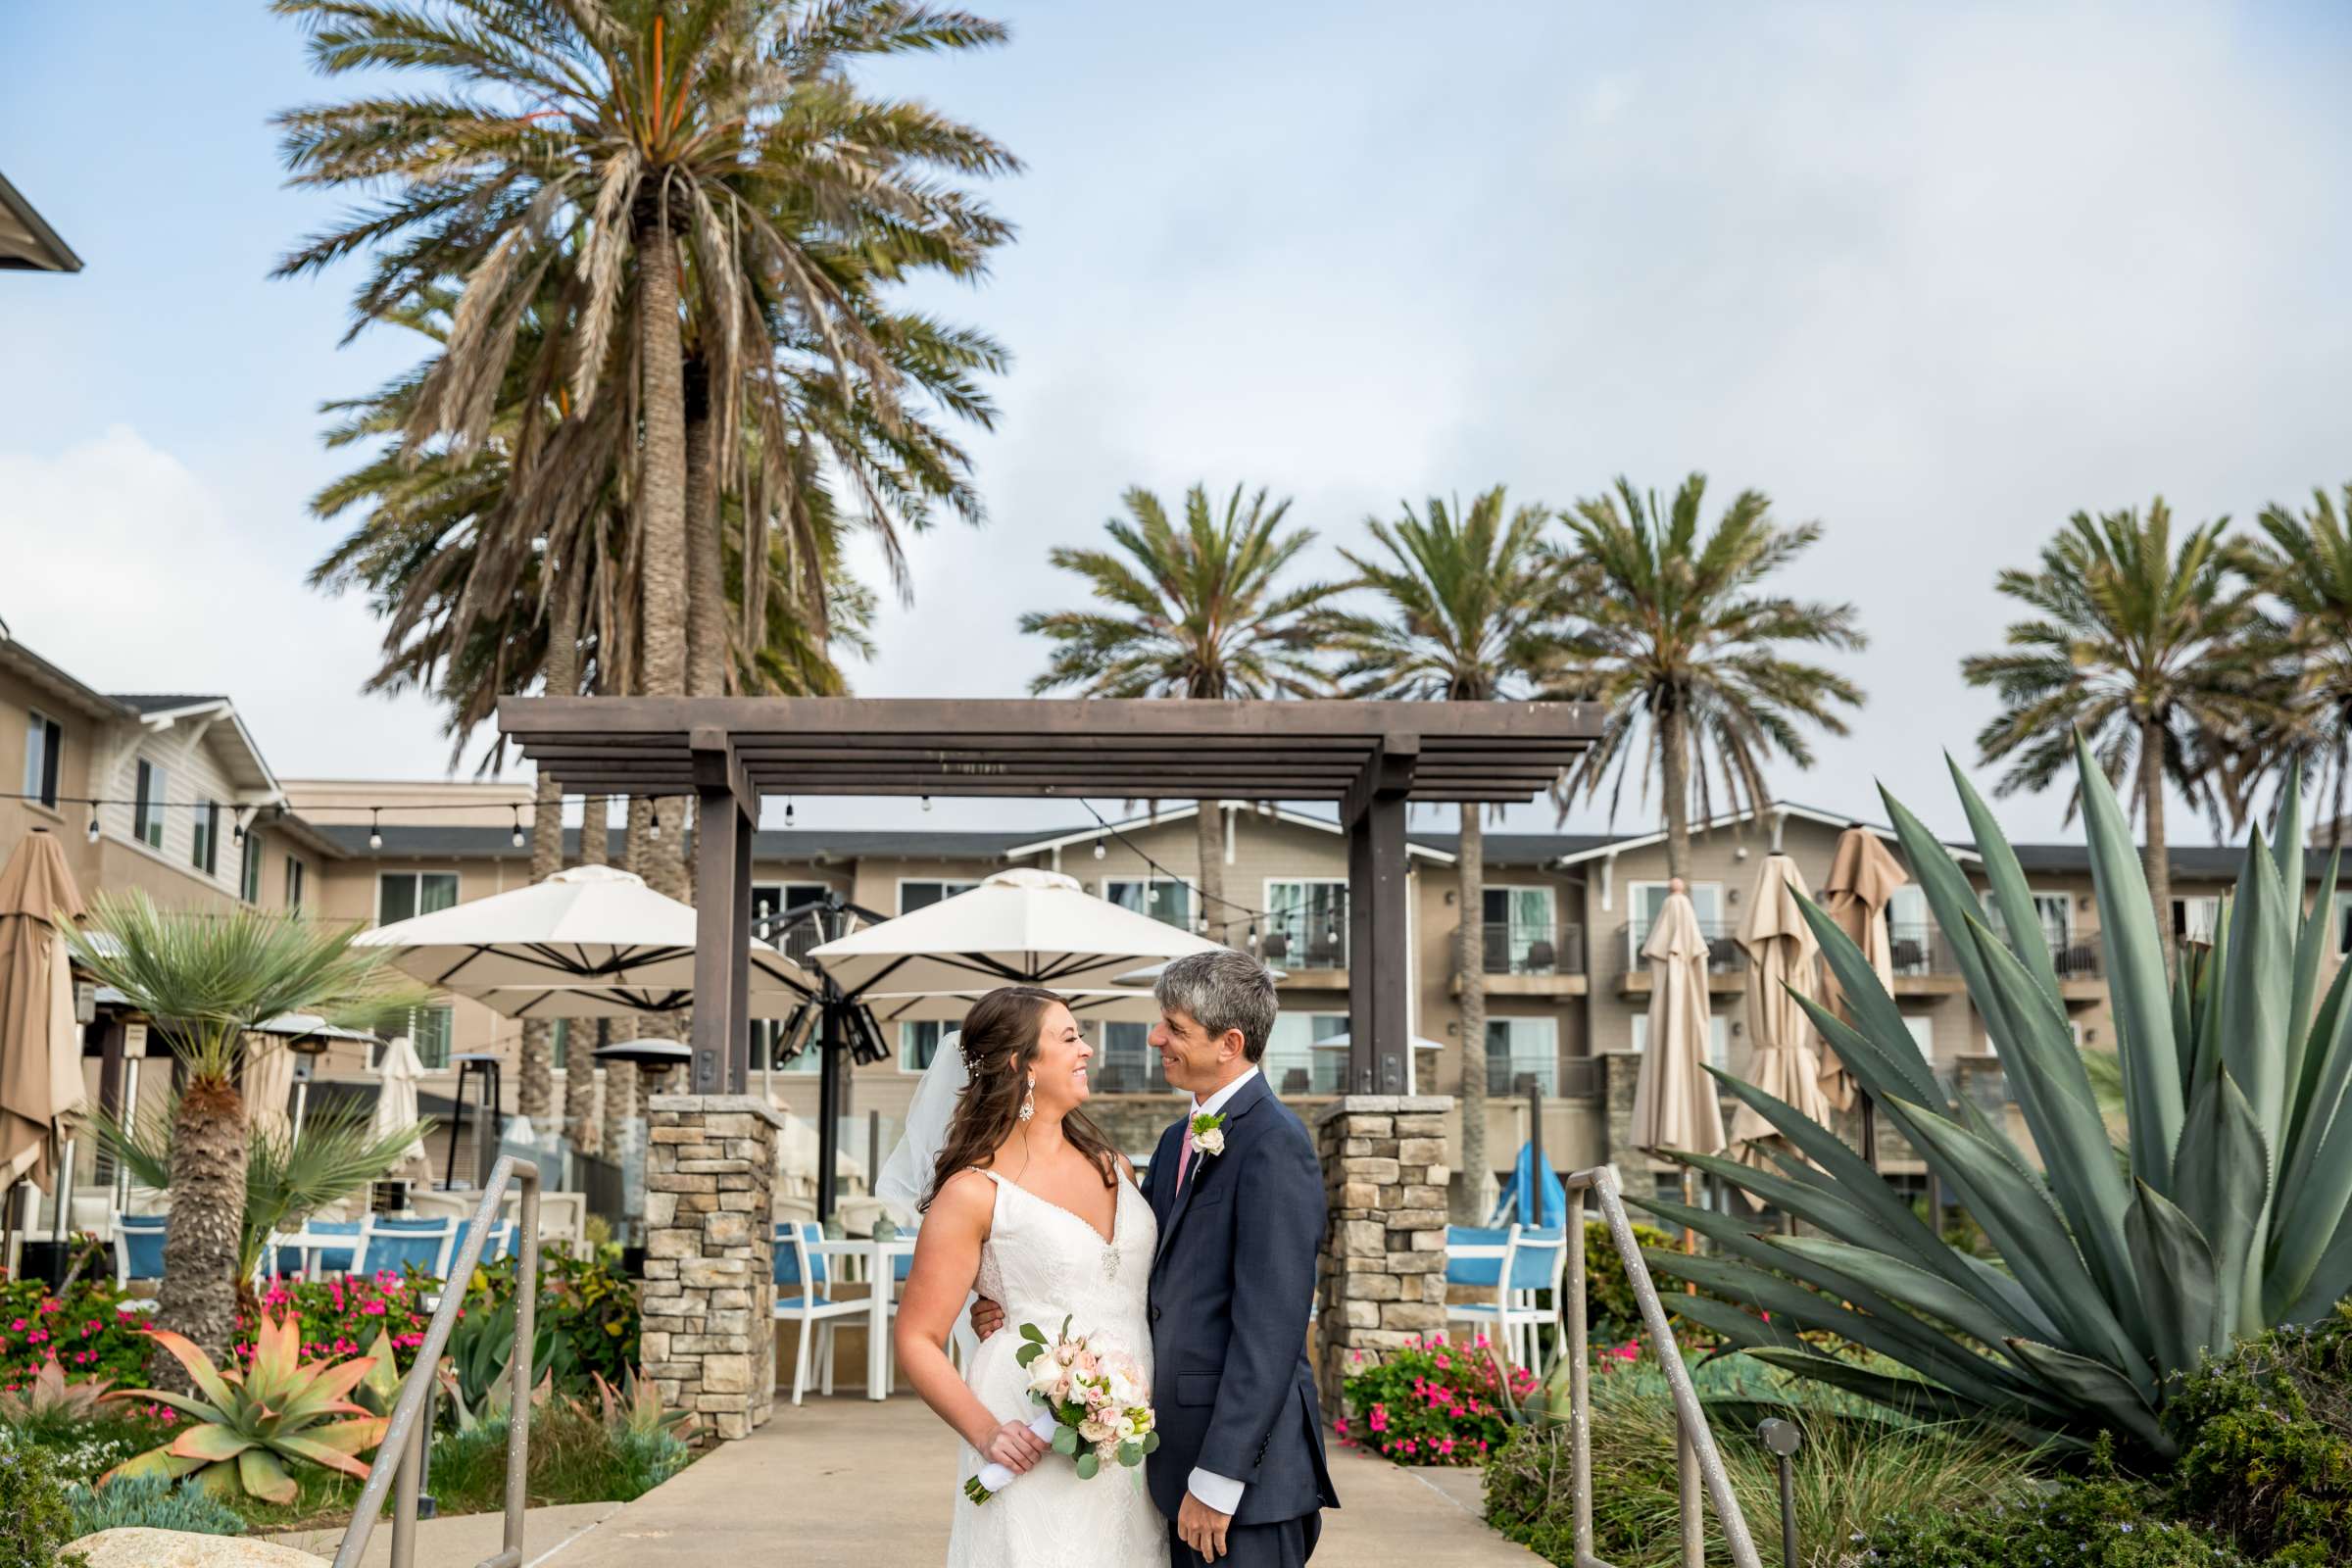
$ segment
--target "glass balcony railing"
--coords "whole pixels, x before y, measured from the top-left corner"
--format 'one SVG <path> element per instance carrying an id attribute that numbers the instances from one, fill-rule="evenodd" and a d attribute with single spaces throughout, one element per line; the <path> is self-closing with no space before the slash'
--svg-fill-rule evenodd
<path id="1" fill-rule="evenodd" d="M 1730 923 L 1718 920 L 1700 920 L 1699 927 L 1708 949 L 1708 967 L 1710 974 L 1728 974 L 1742 971 L 1745 965 L 1745 954 L 1735 938 Z M 1646 973 L 1648 961 L 1641 955 L 1649 935 L 1652 924 L 1647 920 L 1629 922 L 1620 929 L 1620 945 L 1626 974 Z"/>
<path id="2" fill-rule="evenodd" d="M 1483 927 L 1482 968 L 1486 974 L 1580 974 L 1586 972 L 1586 946 L 1584 926 L 1570 922 L 1539 923 L 1489 920 Z"/>
<path id="3" fill-rule="evenodd" d="M 1310 970 L 1346 969 L 1348 965 L 1348 926 L 1347 901 L 1343 889 L 1319 890 L 1308 906 L 1276 910 L 1264 919 L 1258 955 L 1268 965 L 1292 973 Z"/>

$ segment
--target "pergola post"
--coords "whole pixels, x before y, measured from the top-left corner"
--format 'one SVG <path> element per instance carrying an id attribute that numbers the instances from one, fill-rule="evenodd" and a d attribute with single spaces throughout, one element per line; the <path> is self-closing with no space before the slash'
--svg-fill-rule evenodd
<path id="1" fill-rule="evenodd" d="M 1406 918 L 1407 877 L 1406 817 L 1419 748 L 1414 738 L 1392 738 L 1376 750 L 1343 805 L 1349 849 L 1349 1047 L 1346 1093 L 1398 1095 L 1405 1093 L 1411 1037 L 1408 978 L 1411 961 Z"/>
<path id="2" fill-rule="evenodd" d="M 752 846 L 758 818 L 758 794 L 749 782 L 724 730 L 705 725 L 692 731 L 691 754 L 697 796 L 697 913 L 691 1089 L 698 1096 L 749 1093 L 750 1040 L 748 1009 Z"/>

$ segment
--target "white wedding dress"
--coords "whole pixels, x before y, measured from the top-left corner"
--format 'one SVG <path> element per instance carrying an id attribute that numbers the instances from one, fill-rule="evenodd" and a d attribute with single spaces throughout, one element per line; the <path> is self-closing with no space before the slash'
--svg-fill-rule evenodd
<path id="1" fill-rule="evenodd" d="M 1027 1375 L 1015 1360 L 1022 1323 L 1033 1323 L 1051 1340 L 1068 1316 L 1073 1334 L 1085 1334 L 1099 1348 L 1125 1351 L 1141 1364 L 1149 1387 L 1152 1349 L 1147 1313 L 1148 1284 L 1156 1244 L 1156 1219 L 1134 1184 L 1119 1180 L 1110 1246 L 1087 1220 L 990 1171 L 997 1188 L 990 1234 L 981 1253 L 977 1290 L 1004 1306 L 1007 1326 L 979 1345 L 966 1363 L 966 1383 L 1000 1420 L 1029 1421 L 1040 1408 L 1027 1393 Z M 1109 1467 L 1091 1481 L 1078 1478 L 1072 1459 L 1052 1452 L 983 1505 L 965 1499 L 960 1487 L 983 1463 L 968 1445 L 961 1445 L 949 1568 L 1163 1568 L 1168 1559 L 1167 1525 L 1146 1492 L 1142 1468 Z"/>

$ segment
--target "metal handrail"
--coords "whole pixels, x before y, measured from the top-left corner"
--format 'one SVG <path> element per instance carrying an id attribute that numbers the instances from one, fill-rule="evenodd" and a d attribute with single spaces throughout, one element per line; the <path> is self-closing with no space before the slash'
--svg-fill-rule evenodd
<path id="1" fill-rule="evenodd" d="M 1613 1169 L 1603 1166 L 1571 1173 L 1563 1181 L 1567 1192 L 1566 1233 L 1571 1239 L 1584 1236 L 1585 1192 L 1596 1194 L 1614 1245 L 1625 1265 L 1645 1325 L 1669 1382 L 1678 1424 L 1678 1502 L 1684 1568 L 1704 1568 L 1704 1531 L 1698 1494 L 1701 1483 L 1726 1537 L 1736 1568 L 1761 1568 L 1760 1559 L 1659 1298 L 1636 1241 Z M 1592 1554 L 1590 1381 L 1584 1247 L 1572 1244 L 1567 1250 L 1567 1319 L 1571 1407 L 1570 1418 L 1575 1568 L 1611 1568 Z"/>
<path id="2" fill-rule="evenodd" d="M 366 1550 L 389 1488 L 394 1494 L 389 1568 L 413 1568 L 423 1460 L 431 1440 L 430 1404 L 437 1367 L 466 1298 L 465 1285 L 474 1273 L 510 1184 L 520 1185 L 515 1339 L 510 1361 L 510 1406 L 504 1524 L 501 1552 L 482 1560 L 478 1568 L 520 1568 L 527 1489 L 527 1459 L 539 1246 L 540 1174 L 536 1163 L 507 1155 L 499 1157 L 447 1276 L 455 1288 L 445 1289 L 392 1412 L 353 1518 L 333 1561 L 333 1568 L 356 1568 Z"/>

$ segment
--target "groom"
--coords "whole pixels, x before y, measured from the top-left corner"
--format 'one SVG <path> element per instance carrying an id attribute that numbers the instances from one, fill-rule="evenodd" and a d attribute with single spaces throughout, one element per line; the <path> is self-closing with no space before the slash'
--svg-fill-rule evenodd
<path id="1" fill-rule="evenodd" d="M 1262 965 L 1239 951 L 1220 949 L 1168 962 L 1153 991 L 1162 1014 L 1151 1037 L 1170 1085 L 1193 1095 L 1192 1108 L 1161 1136 L 1143 1186 L 1158 1221 L 1159 1242 L 1151 1276 L 1149 1313 L 1154 1348 L 1153 1400 L 1161 1445 L 1146 1463 L 1153 1502 L 1170 1520 L 1173 1568 L 1223 1562 L 1238 1568 L 1298 1568 L 1312 1553 L 1320 1530 L 1319 1508 L 1339 1506 L 1325 1462 L 1319 1408 L 1303 1348 L 1326 1214 L 1323 1177 L 1312 1140 L 1298 1116 L 1276 1099 L 1259 1070 L 1277 1011 L 1273 980 Z M 984 1337 L 1003 1324 L 1002 1312 L 985 1300 L 973 1311 L 973 1328 Z"/>

